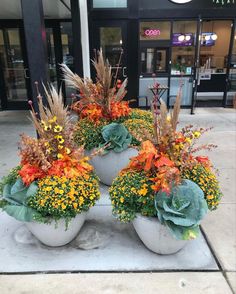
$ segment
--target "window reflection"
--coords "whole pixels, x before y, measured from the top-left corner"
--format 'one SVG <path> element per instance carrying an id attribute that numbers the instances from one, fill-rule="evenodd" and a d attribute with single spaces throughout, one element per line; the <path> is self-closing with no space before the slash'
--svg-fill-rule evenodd
<path id="1" fill-rule="evenodd" d="M 172 46 L 172 56 L 171 61 L 172 59 L 171 75 L 191 75 L 195 60 L 195 49 L 196 35 L 197 25 L 196 21 L 175 21 L 173 25 Z"/>

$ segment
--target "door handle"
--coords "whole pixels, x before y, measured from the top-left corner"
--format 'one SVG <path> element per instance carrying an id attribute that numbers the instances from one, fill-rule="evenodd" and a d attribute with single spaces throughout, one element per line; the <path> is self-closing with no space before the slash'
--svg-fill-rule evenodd
<path id="1" fill-rule="evenodd" d="M 28 74 L 28 70 L 30 69 L 26 68 L 24 70 L 24 75 L 25 79 L 30 79 L 30 76 Z"/>
<path id="2" fill-rule="evenodd" d="M 122 73 L 124 78 L 128 77 L 127 76 L 127 74 L 125 74 L 125 69 L 126 71 L 127 67 L 123 67 Z"/>

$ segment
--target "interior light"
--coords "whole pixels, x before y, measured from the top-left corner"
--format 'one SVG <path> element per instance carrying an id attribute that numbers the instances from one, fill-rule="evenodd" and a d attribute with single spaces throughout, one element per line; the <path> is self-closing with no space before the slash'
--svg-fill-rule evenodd
<path id="1" fill-rule="evenodd" d="M 185 40 L 185 36 L 184 35 L 180 35 L 178 38 L 178 41 L 183 42 Z"/>
<path id="2" fill-rule="evenodd" d="M 190 41 L 191 37 L 190 35 L 186 35 L 185 38 L 186 41 Z"/>
<path id="3" fill-rule="evenodd" d="M 122 45 L 123 41 L 121 39 L 120 41 L 120 45 Z"/>
<path id="4" fill-rule="evenodd" d="M 217 34 L 213 33 L 211 36 L 211 39 L 215 41 L 215 40 L 219 39 L 218 38 Z"/>

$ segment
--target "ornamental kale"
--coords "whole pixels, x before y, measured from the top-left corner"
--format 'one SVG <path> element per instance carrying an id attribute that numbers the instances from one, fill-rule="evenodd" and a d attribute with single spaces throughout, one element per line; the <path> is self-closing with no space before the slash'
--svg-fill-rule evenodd
<path id="1" fill-rule="evenodd" d="M 106 152 L 110 152 L 108 151 L 112 150 L 117 153 L 119 153 L 127 149 L 131 143 L 132 141 L 132 137 L 131 135 L 125 127 L 124 125 L 116 123 L 112 123 L 108 125 L 107 125 L 102 128 L 102 135 L 105 142 L 102 146 L 106 146 L 105 151 Z"/>
<path id="2" fill-rule="evenodd" d="M 199 232 L 199 226 L 200 222 L 207 213 L 208 209 L 206 200 L 204 198 L 204 194 L 198 185 L 193 182 L 189 180 L 184 180 L 181 184 L 172 188 L 170 195 L 164 192 L 157 192 L 155 199 L 155 204 L 157 212 L 158 218 L 162 224 L 167 225 L 173 234 L 176 239 L 183 240 L 187 240 L 194 239 L 198 236 Z"/>
<path id="3" fill-rule="evenodd" d="M 22 221 L 29 222 L 33 220 L 35 216 L 39 215 L 38 214 L 35 210 L 27 206 L 27 199 L 32 196 L 37 192 L 38 188 L 37 184 L 33 181 L 29 187 L 25 186 L 21 178 L 18 178 L 14 184 L 6 184 L 3 189 L 2 196 L 3 201 L 4 199 L 4 204 L 2 208 L 7 214 L 11 216 L 20 221 Z"/>

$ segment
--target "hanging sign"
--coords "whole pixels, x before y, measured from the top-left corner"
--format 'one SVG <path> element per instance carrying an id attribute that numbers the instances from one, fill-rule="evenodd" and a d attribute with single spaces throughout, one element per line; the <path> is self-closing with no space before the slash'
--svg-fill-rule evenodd
<path id="1" fill-rule="evenodd" d="M 214 4 L 219 5 L 225 6 L 229 4 L 235 4 L 236 2 L 236 0 L 212 0 Z"/>
<path id="2" fill-rule="evenodd" d="M 172 2 L 178 4 L 183 4 L 191 2 L 193 0 L 169 0 Z"/>

